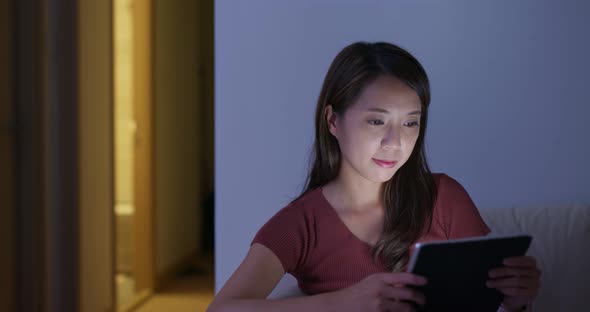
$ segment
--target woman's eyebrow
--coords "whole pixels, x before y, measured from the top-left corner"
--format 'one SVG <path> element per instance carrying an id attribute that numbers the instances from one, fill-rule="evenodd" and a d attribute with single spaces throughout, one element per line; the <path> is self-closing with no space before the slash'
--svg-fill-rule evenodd
<path id="1" fill-rule="evenodd" d="M 385 113 L 389 113 L 389 111 L 385 109 L 376 107 L 372 108 L 367 109 L 368 112 L 372 112 Z"/>
<path id="2" fill-rule="evenodd" d="M 390 112 L 389 111 L 383 108 L 373 107 L 375 108 L 370 108 L 366 110 L 369 112 L 386 113 L 386 114 Z M 416 110 L 408 113 L 407 115 L 421 115 L 421 110 Z"/>

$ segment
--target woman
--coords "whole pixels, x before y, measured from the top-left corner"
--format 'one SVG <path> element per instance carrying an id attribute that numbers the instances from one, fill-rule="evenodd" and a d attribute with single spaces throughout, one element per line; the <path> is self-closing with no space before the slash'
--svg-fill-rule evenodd
<path id="1" fill-rule="evenodd" d="M 466 191 L 457 181 L 443 174 L 431 174 L 424 153 L 424 141 L 430 97 L 428 77 L 419 62 L 406 51 L 392 44 L 359 42 L 344 48 L 335 58 L 325 78 L 317 105 L 314 159 L 305 189 L 301 195 L 269 220 L 258 232 L 246 257 L 212 302 L 209 311 L 409 311 L 429 300 L 412 287 L 428 283 L 424 277 L 404 272 L 415 242 L 487 235 L 489 231 Z M 532 256 L 506 259 L 504 267 L 491 271 L 487 286 L 496 288 L 505 295 L 501 308 L 507 311 L 522 311 L 538 293 L 540 272 Z M 273 300 L 265 299 L 286 272 L 297 278 L 300 289 L 311 296 Z"/>

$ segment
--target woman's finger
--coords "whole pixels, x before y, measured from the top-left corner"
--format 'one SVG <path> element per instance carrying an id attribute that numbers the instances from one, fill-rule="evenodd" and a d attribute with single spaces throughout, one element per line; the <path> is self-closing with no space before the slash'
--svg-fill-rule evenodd
<path id="1" fill-rule="evenodd" d="M 534 267 L 529 267 L 525 268 L 519 267 L 499 267 L 501 268 L 496 268 L 489 271 L 489 277 L 494 278 L 506 277 L 511 276 L 525 276 L 537 278 L 541 277 L 541 272 L 538 268 Z"/>
<path id="2" fill-rule="evenodd" d="M 506 296 L 514 297 L 529 298 L 534 298 L 536 293 L 533 290 L 520 288 L 501 288 L 497 290 L 499 291 Z"/>
<path id="3" fill-rule="evenodd" d="M 521 256 L 517 257 L 512 257 L 503 259 L 503 264 L 507 266 L 518 267 L 536 267 L 537 263 L 535 258 L 530 256 Z"/>
<path id="4" fill-rule="evenodd" d="M 411 273 L 403 272 L 398 272 L 394 273 L 384 273 L 380 275 L 383 281 L 391 285 L 399 284 L 406 285 L 424 285 L 427 283 L 427 279 L 422 276 L 416 275 Z"/>
<path id="5" fill-rule="evenodd" d="M 398 301 L 409 301 L 414 302 L 422 306 L 425 302 L 425 296 L 420 292 L 414 289 L 403 287 L 385 287 L 382 291 L 381 295 L 387 298 Z"/>
<path id="6" fill-rule="evenodd" d="M 487 286 L 491 288 L 516 288 L 533 289 L 537 289 L 540 284 L 538 279 L 528 277 L 520 276 L 513 276 L 515 277 L 498 279 L 488 280 L 486 283 Z"/>
<path id="7" fill-rule="evenodd" d="M 416 311 L 416 310 L 413 304 L 406 302 L 404 302 L 392 300 L 388 301 L 385 307 L 383 307 L 382 311 L 403 311 L 412 312 Z"/>

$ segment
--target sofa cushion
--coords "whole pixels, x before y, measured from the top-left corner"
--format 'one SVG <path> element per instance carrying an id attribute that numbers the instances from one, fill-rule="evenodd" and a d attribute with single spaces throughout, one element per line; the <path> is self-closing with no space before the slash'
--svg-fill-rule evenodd
<path id="1" fill-rule="evenodd" d="M 533 240 L 528 253 L 536 258 L 539 266 L 543 273 L 541 279 L 542 284 L 539 295 L 533 306 L 535 311 L 584 311 L 590 304 L 590 205 L 575 204 L 556 207 L 531 207 L 480 209 L 480 213 L 492 231 L 491 235 L 502 235 L 524 233 L 532 235 Z"/>

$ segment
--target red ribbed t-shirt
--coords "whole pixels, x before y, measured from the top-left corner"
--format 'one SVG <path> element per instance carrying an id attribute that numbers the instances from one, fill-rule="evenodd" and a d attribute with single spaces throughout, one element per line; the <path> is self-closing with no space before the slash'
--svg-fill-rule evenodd
<path id="1" fill-rule="evenodd" d="M 270 249 L 280 260 L 284 269 L 298 280 L 299 288 L 308 295 L 339 290 L 353 285 L 371 274 L 386 271 L 381 260 L 372 258 L 372 247 L 355 236 L 342 221 L 335 210 L 324 197 L 320 187 L 308 193 L 277 212 L 257 233 L 252 243 L 259 243 Z M 462 186 L 455 180 L 444 174 L 434 174 L 438 192 L 433 214 L 431 230 L 417 241 L 420 242 L 486 235 L 490 232 L 470 197 Z"/>

